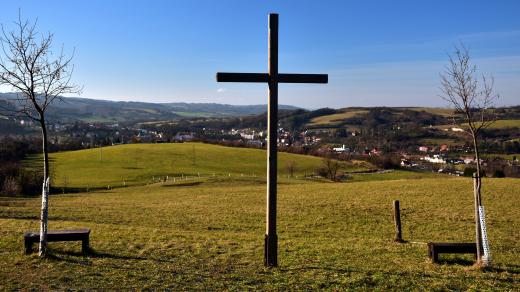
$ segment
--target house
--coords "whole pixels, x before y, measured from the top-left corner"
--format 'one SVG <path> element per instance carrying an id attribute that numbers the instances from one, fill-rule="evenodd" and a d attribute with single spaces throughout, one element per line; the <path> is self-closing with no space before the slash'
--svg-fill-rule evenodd
<path id="1" fill-rule="evenodd" d="M 376 148 L 374 148 L 370 151 L 369 155 L 373 156 L 374 155 L 380 155 L 381 153 L 381 151 Z"/>
<path id="2" fill-rule="evenodd" d="M 461 159 L 463 160 L 465 164 L 470 164 L 475 162 L 475 161 L 474 157 L 465 157 Z"/>
<path id="3" fill-rule="evenodd" d="M 436 154 L 432 156 L 434 157 L 426 156 L 420 159 L 427 161 L 431 163 L 438 163 L 445 164 L 446 162 L 447 161 L 438 154 Z"/>
<path id="4" fill-rule="evenodd" d="M 179 132 L 175 135 L 174 140 L 177 141 L 189 141 L 194 139 L 195 138 L 194 133 L 180 132 Z"/>
<path id="5" fill-rule="evenodd" d="M 242 133 L 240 133 L 240 136 L 245 139 L 248 140 L 253 140 L 255 135 L 254 132 L 252 134 Z"/>
<path id="6" fill-rule="evenodd" d="M 418 149 L 418 151 L 423 152 L 428 152 L 429 148 L 426 146 L 420 146 Z"/>
<path id="7" fill-rule="evenodd" d="M 402 159 L 400 165 L 403 167 L 412 167 L 412 163 L 408 160 L 406 159 Z"/>
<path id="8" fill-rule="evenodd" d="M 349 152 L 350 150 L 349 148 L 345 147 L 344 143 L 341 147 L 339 147 L 333 148 L 333 151 L 338 152 Z"/>

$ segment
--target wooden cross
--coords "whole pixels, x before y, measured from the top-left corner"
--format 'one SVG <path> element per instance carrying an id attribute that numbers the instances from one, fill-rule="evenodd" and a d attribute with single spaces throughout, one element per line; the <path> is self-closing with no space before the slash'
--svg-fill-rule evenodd
<path id="1" fill-rule="evenodd" d="M 270 267 L 277 266 L 278 262 L 277 255 L 276 211 L 277 193 L 277 141 L 278 119 L 278 83 L 328 83 L 328 74 L 278 74 L 278 14 L 269 14 L 268 59 L 268 73 L 217 73 L 217 82 L 264 82 L 268 84 L 269 91 L 268 96 L 268 120 L 267 183 L 267 196 L 266 227 L 264 257 L 264 265 Z"/>

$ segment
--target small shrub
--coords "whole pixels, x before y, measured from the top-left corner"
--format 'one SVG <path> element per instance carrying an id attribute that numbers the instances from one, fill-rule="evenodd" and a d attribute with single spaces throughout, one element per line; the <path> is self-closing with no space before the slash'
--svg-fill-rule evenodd
<path id="1" fill-rule="evenodd" d="M 472 167 L 466 167 L 464 170 L 463 176 L 470 177 L 472 177 L 475 172 L 476 174 L 476 168 Z M 485 177 L 485 171 L 483 170 L 481 170 L 480 177 Z"/>
<path id="2" fill-rule="evenodd" d="M 500 170 L 495 170 L 493 174 L 493 177 L 498 178 L 504 178 L 505 176 L 505 175 L 504 171 Z"/>
<path id="3" fill-rule="evenodd" d="M 17 196 L 21 194 L 21 187 L 16 177 L 15 177 L 10 176 L 6 177 L 3 183 L 2 190 L 2 194 L 8 196 Z"/>

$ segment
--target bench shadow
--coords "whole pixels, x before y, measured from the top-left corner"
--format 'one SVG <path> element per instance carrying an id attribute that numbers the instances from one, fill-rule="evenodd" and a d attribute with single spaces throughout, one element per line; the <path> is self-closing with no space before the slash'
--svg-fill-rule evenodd
<path id="1" fill-rule="evenodd" d="M 440 259 L 438 260 L 438 264 L 443 265 L 441 264 L 452 265 L 460 265 L 471 266 L 475 264 L 475 260 L 472 260 L 464 258 L 447 258 L 445 259 Z"/>

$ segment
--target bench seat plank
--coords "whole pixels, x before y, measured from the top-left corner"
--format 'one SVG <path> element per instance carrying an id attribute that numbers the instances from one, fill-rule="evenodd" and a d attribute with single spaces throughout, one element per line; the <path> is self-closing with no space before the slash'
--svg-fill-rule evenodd
<path id="1" fill-rule="evenodd" d="M 47 232 L 47 242 L 70 241 L 82 241 L 82 252 L 87 253 L 89 249 L 89 241 L 90 229 L 77 229 L 75 230 L 51 230 Z M 25 250 L 27 255 L 32 252 L 32 244 L 39 242 L 40 236 L 39 232 L 31 231 L 24 234 Z"/>
<path id="2" fill-rule="evenodd" d="M 474 254 L 476 258 L 477 249 L 475 243 L 450 243 L 432 242 L 428 242 L 428 251 L 430 259 L 434 262 L 438 262 L 438 255 L 442 253 L 453 253 L 470 254 Z"/>

